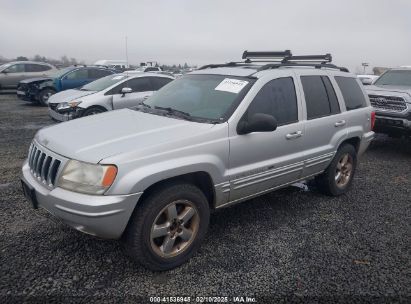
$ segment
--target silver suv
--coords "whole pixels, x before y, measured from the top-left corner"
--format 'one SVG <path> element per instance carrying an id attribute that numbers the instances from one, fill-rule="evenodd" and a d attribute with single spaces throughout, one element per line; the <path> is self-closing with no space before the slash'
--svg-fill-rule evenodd
<path id="1" fill-rule="evenodd" d="M 30 61 L 15 61 L 0 65 L 0 89 L 16 89 L 19 82 L 28 78 L 43 77 L 48 76 L 56 72 L 58 70 L 50 64 L 46 63 Z"/>
<path id="2" fill-rule="evenodd" d="M 375 132 L 384 133 L 394 136 L 406 135 L 411 136 L 411 68 L 407 67 L 388 70 L 375 81 L 373 86 L 367 86 L 366 90 L 369 96 L 372 106 L 376 109 L 376 119 Z"/>
<path id="3" fill-rule="evenodd" d="M 150 269 L 163 270 L 175 267 L 188 260 L 200 246 L 208 227 L 210 210 L 226 207 L 315 176 L 320 191 L 335 196 L 345 193 L 351 187 L 359 155 L 365 151 L 373 137 L 373 110 L 356 76 L 330 63 L 332 56 L 294 56 L 287 52 L 244 52 L 245 61 L 206 66 L 166 85 L 134 110 L 124 109 L 100 114 L 42 129 L 36 135 L 30 147 L 27 160 L 24 164 L 22 183 L 25 194 L 35 208 L 42 207 L 77 230 L 103 238 L 122 239 L 130 256 Z M 272 61 L 265 64 L 260 61 Z"/>

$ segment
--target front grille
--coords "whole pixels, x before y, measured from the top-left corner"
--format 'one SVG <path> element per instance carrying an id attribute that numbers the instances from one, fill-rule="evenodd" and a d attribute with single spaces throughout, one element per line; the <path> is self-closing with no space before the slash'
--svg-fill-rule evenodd
<path id="1" fill-rule="evenodd" d="M 374 108 L 384 110 L 397 112 L 401 112 L 407 109 L 407 106 L 404 99 L 401 97 L 391 96 L 369 95 L 370 100 L 371 104 Z"/>
<path id="2" fill-rule="evenodd" d="M 62 162 L 59 159 L 55 158 L 43 151 L 36 145 L 32 143 L 29 149 L 28 160 L 29 167 L 32 174 L 36 178 L 41 182 L 49 187 L 54 187 L 57 174 L 59 168 Z"/>

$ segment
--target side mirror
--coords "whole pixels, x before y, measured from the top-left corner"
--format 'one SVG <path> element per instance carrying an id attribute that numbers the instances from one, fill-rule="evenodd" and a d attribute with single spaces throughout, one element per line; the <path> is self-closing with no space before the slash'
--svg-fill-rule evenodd
<path id="1" fill-rule="evenodd" d="M 255 113 L 248 121 L 246 120 L 241 120 L 237 127 L 237 133 L 241 135 L 243 134 L 247 134 L 255 132 L 271 132 L 276 130 L 277 128 L 277 122 L 275 118 L 271 115 L 260 113 Z"/>
<path id="2" fill-rule="evenodd" d="M 122 95 L 123 98 L 125 95 L 125 94 L 132 93 L 132 89 L 127 87 L 123 87 L 125 88 L 122 88 L 120 92 Z"/>
<path id="3" fill-rule="evenodd" d="M 6 74 L 8 74 L 7 70 L 3 70 L 2 72 L 1 70 L 1 73 Z"/>
<path id="4" fill-rule="evenodd" d="M 362 78 L 361 81 L 363 85 L 371 85 L 372 83 L 372 79 L 368 78 Z"/>

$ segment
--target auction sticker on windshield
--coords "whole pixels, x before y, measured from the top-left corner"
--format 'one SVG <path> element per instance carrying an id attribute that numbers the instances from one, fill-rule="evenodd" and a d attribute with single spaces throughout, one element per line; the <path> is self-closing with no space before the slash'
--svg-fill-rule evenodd
<path id="1" fill-rule="evenodd" d="M 248 83 L 248 81 L 241 80 L 235 79 L 226 78 L 214 89 L 220 91 L 224 91 L 234 93 L 239 93 Z"/>

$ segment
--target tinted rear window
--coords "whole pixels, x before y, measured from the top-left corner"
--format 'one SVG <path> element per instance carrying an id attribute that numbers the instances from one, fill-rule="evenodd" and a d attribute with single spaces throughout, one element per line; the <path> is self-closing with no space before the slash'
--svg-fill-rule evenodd
<path id="1" fill-rule="evenodd" d="M 346 106 L 347 111 L 357 109 L 366 106 L 366 101 L 363 92 L 358 84 L 357 79 L 354 78 L 337 76 L 335 78 L 338 85 L 342 93 Z"/>
<path id="2" fill-rule="evenodd" d="M 302 76 L 301 80 L 303 87 L 305 98 L 307 110 L 307 118 L 312 119 L 330 115 L 335 114 L 340 112 L 338 101 L 333 88 L 329 79 L 325 76 Z"/>

